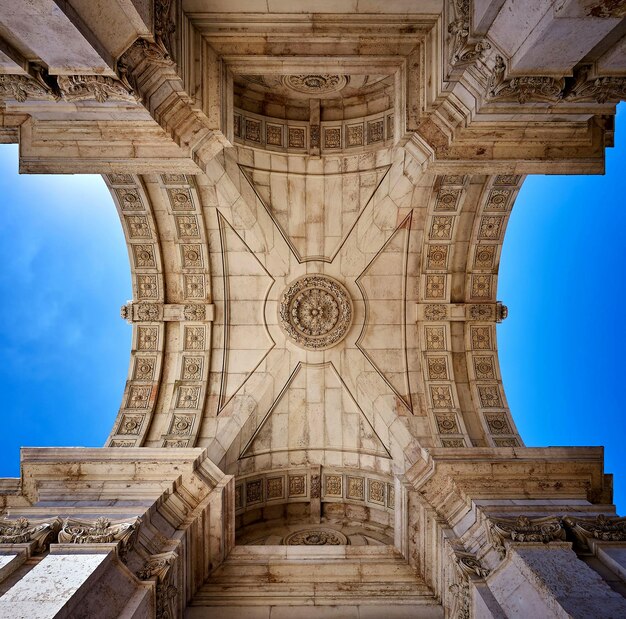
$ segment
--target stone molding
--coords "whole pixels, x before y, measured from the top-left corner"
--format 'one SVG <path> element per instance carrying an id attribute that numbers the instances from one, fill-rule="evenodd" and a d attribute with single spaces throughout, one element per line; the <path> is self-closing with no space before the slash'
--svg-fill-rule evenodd
<path id="1" fill-rule="evenodd" d="M 469 321 L 492 322 L 501 323 L 508 315 L 508 307 L 499 301 L 495 303 L 450 303 L 446 304 L 440 303 L 420 303 L 416 304 L 416 320 L 433 322 L 442 321 Z"/>

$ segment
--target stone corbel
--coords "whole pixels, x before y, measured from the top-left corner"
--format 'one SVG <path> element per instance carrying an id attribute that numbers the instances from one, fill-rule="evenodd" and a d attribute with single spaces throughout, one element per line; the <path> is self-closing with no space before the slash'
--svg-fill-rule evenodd
<path id="1" fill-rule="evenodd" d="M 520 516 L 515 519 L 491 519 L 490 528 L 493 546 L 503 560 L 506 555 L 506 542 L 547 543 L 554 541 L 565 541 L 566 533 L 561 519 L 557 517 L 550 517 L 531 519 L 526 516 Z"/>
<path id="2" fill-rule="evenodd" d="M 137 572 L 137 576 L 144 581 L 151 580 L 156 583 L 156 615 L 157 619 L 173 618 L 178 616 L 176 600 L 178 593 L 178 589 L 175 584 L 175 567 L 178 556 L 175 552 L 171 551 L 152 555 L 143 568 Z"/>
<path id="3" fill-rule="evenodd" d="M 416 321 L 477 321 L 494 322 L 501 323 L 508 315 L 508 308 L 499 301 L 495 303 L 420 303 L 416 304 Z"/>
<path id="4" fill-rule="evenodd" d="M 62 544 L 90 544 L 117 543 L 119 557 L 124 562 L 138 535 L 141 518 L 136 518 L 131 521 L 111 521 L 104 517 L 100 517 L 95 521 L 86 521 L 69 518 L 65 519 L 58 534 L 58 542 Z"/>
<path id="5" fill-rule="evenodd" d="M 199 303 L 191 304 L 171 304 L 140 302 L 129 301 L 121 307 L 120 316 L 130 324 L 137 322 L 175 322 L 188 321 L 211 322 L 214 320 L 215 310 L 214 304 Z"/>
<path id="6" fill-rule="evenodd" d="M 62 525 L 62 521 L 58 518 L 50 520 L 36 521 L 30 521 L 25 518 L 19 518 L 15 520 L 0 520 L 0 544 L 30 544 L 29 550 L 30 554 L 39 553 L 44 552 L 55 539 Z"/>

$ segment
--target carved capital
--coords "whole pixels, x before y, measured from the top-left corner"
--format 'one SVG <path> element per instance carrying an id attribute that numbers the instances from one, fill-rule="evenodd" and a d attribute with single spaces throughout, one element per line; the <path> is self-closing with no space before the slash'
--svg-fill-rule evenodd
<path id="1" fill-rule="evenodd" d="M 554 517 L 531 519 L 525 516 L 520 516 L 515 519 L 491 519 L 491 530 L 494 546 L 503 559 L 506 553 L 504 541 L 536 543 L 548 543 L 552 541 L 565 540 L 565 529 L 560 518 Z"/>
<path id="2" fill-rule="evenodd" d="M 43 80 L 35 79 L 29 76 L 8 74 L 0 75 L 0 99 L 14 99 L 20 103 L 25 101 L 30 97 L 36 99 L 53 100 L 57 98 L 52 90 Z"/>
<path id="3" fill-rule="evenodd" d="M 104 517 L 100 517 L 95 521 L 85 521 L 69 518 L 64 521 L 58 535 L 58 543 L 86 544 L 109 543 L 118 543 L 120 557 L 123 561 L 138 535 L 140 521 L 139 517 L 130 522 L 113 522 Z"/>
<path id="4" fill-rule="evenodd" d="M 593 76 L 591 65 L 583 65 L 576 73 L 574 83 L 563 98 L 567 101 L 573 102 L 588 101 L 594 101 L 599 104 L 612 103 L 616 103 L 626 98 L 626 78 L 618 76 Z"/>
<path id="5" fill-rule="evenodd" d="M 103 103 L 109 100 L 136 102 L 137 98 L 127 82 L 126 84 L 121 80 L 106 76 L 100 75 L 62 75 L 58 77 L 58 84 L 62 98 L 68 101 L 75 101 L 94 100 L 98 102 Z"/>
<path id="6" fill-rule="evenodd" d="M 626 518 L 622 517 L 612 517 L 601 514 L 594 519 L 586 519 L 576 518 L 568 516 L 563 519 L 564 524 L 584 547 L 588 547 L 591 540 L 618 542 L 626 542 Z"/>
<path id="7" fill-rule="evenodd" d="M 4 520 L 0 521 L 0 544 L 15 544 L 34 543 L 33 552 L 43 552 L 55 538 L 61 526 L 61 520 L 57 518 L 49 521 L 34 521 L 32 522 L 25 518 L 19 518 L 16 520 Z"/>
<path id="8" fill-rule="evenodd" d="M 137 572 L 137 576 L 142 580 L 155 580 L 157 589 L 156 594 L 157 607 L 156 616 L 159 619 L 170 619 L 177 616 L 175 599 L 178 593 L 178 589 L 175 585 L 174 570 L 178 556 L 175 552 L 165 552 L 151 556 L 143 568 Z"/>
<path id="9" fill-rule="evenodd" d="M 487 97 L 490 101 L 516 101 L 521 104 L 529 102 L 543 102 L 554 103 L 562 99 L 565 81 L 562 77 L 558 79 L 551 76 L 519 76 L 506 78 L 506 65 L 503 57 L 497 54 L 492 74 L 488 82 Z"/>

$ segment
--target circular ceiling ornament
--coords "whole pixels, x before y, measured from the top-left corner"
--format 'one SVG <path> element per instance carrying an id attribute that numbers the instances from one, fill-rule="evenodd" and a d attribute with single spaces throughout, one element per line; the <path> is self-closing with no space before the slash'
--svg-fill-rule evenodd
<path id="1" fill-rule="evenodd" d="M 340 532 L 330 529 L 315 529 L 313 530 L 305 530 L 292 533 L 284 538 L 283 545 L 344 545 L 348 544 L 347 538 Z"/>
<path id="2" fill-rule="evenodd" d="M 324 350 L 337 344 L 345 337 L 352 323 L 353 315 L 352 301 L 346 288 L 333 278 L 325 275 L 316 274 L 301 277 L 289 284 L 283 293 L 279 303 L 279 324 L 288 337 L 300 347 L 311 350 Z"/>
<path id="3" fill-rule="evenodd" d="M 347 85 L 348 81 L 348 77 L 344 75 L 314 74 L 302 74 L 298 75 L 292 75 L 284 76 L 282 80 L 284 85 L 294 91 L 307 94 L 316 95 L 339 91 Z"/>

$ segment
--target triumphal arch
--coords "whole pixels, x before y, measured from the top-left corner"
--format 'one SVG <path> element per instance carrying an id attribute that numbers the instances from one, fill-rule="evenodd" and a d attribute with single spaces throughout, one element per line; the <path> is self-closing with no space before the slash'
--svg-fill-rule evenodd
<path id="1" fill-rule="evenodd" d="M 605 148 L 612 146 L 615 106 L 626 94 L 626 4 L 618 0 L 84 0 L 6 0 L 0 3 L 0 140 L 19 143 L 22 173 L 101 173 L 109 186 L 127 239 L 134 299 L 121 309 L 133 330 L 128 379 L 109 439 L 103 449 L 23 449 L 20 480 L 0 479 L 0 617 L 318 618 L 626 617 L 626 521 L 616 517 L 600 448 L 525 448 L 508 408 L 499 371 L 495 326 L 508 312 L 497 296 L 498 262 L 508 218 L 525 175 L 537 173 L 602 174 Z"/>

